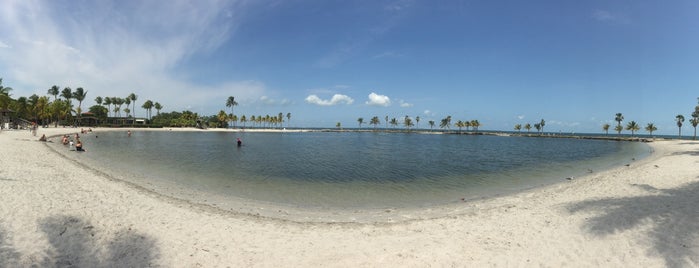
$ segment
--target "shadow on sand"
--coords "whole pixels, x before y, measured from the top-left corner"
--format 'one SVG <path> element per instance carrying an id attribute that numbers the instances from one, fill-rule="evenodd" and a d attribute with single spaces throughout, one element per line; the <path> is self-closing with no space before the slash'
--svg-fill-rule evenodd
<path id="1" fill-rule="evenodd" d="M 59 215 L 45 218 L 39 221 L 39 227 L 45 234 L 50 244 L 50 248 L 46 250 L 45 258 L 38 263 L 33 264 L 42 267 L 148 267 L 156 265 L 154 261 L 158 256 L 155 240 L 131 230 L 123 230 L 108 235 L 113 239 L 98 239 L 107 235 L 98 233 L 90 223 L 73 216 Z M 19 265 L 21 255 L 8 244 L 6 233 L 0 229 L 0 267 L 15 267 Z M 100 240 L 106 241 L 100 244 Z"/>
<path id="2" fill-rule="evenodd" d="M 567 206 L 569 210 L 574 213 L 580 211 L 600 211 L 601 215 L 588 220 L 585 227 L 592 234 L 603 236 L 631 229 L 640 225 L 651 223 L 652 227 L 648 234 L 649 240 L 652 244 L 649 253 L 661 256 L 668 267 L 682 267 L 689 266 L 693 267 L 699 265 L 699 223 L 699 181 L 677 188 L 666 190 L 657 189 L 648 185 L 634 185 L 649 192 L 649 195 L 644 196 L 621 198 L 614 198 L 586 201 Z"/>

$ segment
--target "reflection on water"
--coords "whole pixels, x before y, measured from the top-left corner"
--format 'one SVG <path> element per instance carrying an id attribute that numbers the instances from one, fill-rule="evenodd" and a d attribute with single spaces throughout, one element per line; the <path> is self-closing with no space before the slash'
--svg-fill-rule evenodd
<path id="1" fill-rule="evenodd" d="M 463 198 L 470 199 L 560 181 L 564 178 L 628 162 L 632 158 L 647 151 L 647 146 L 637 143 L 589 140 L 455 135 L 427 135 L 411 133 L 365 133 L 347 132 L 265 133 L 134 131 L 130 138 L 123 132 L 101 132 L 98 139 L 93 135 L 85 135 L 84 140 L 89 153 L 76 155 L 79 160 L 141 184 L 156 185 L 162 184 L 173 185 L 213 194 L 304 207 L 372 208 L 414 206 L 425 206 L 448 203 Z M 243 147 L 236 147 L 236 138 L 242 138 Z"/>

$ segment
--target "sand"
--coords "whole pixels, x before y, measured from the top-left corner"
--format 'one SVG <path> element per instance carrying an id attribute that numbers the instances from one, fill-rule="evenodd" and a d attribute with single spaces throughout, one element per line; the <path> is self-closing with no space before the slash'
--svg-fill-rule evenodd
<path id="1" fill-rule="evenodd" d="M 656 141 L 649 145 L 655 150 L 651 156 L 608 171 L 597 172 L 553 185 L 510 195 L 460 204 L 446 217 L 389 223 L 303 223 L 230 213 L 162 196 L 86 168 L 55 153 L 27 131 L 0 131 L 0 267 L 56 266 L 61 267 L 321 267 L 422 267 L 433 266 L 482 267 L 486 266 L 515 267 L 622 267 L 699 266 L 699 143 L 684 141 Z M 70 129 L 39 129 L 39 135 L 63 133 Z"/>

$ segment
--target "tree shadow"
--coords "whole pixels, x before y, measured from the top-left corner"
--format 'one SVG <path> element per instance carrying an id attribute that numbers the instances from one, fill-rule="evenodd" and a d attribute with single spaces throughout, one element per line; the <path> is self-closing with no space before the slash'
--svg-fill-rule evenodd
<path id="1" fill-rule="evenodd" d="M 39 224 L 41 229 L 45 232 L 52 247 L 42 266 L 73 267 L 146 267 L 151 266 L 158 253 L 154 239 L 134 232 L 130 229 L 117 232 L 114 238 L 108 242 L 108 245 L 99 245 L 95 239 L 96 233 L 93 226 L 77 217 L 62 215 L 45 218 Z"/>
<path id="2" fill-rule="evenodd" d="M 671 155 L 684 155 L 699 156 L 699 150 L 695 151 L 686 151 L 676 152 Z"/>
<path id="3" fill-rule="evenodd" d="M 623 198 L 613 198 L 585 201 L 567 206 L 572 213 L 583 211 L 600 211 L 602 215 L 589 219 L 585 227 L 588 232 L 599 236 L 603 236 L 631 229 L 640 225 L 650 223 L 652 227 L 648 234 L 653 247 L 648 251 L 659 255 L 664 259 L 667 266 L 672 267 L 695 266 L 699 265 L 699 205 L 699 182 L 694 182 L 681 187 L 667 190 L 657 189 L 648 185 L 634 185 L 649 192 L 649 195 Z"/>
<path id="4" fill-rule="evenodd" d="M 2 229 L 0 229 L 0 267 L 15 267 L 19 266 L 18 262 L 20 254 L 16 251 L 7 243 L 8 237 L 7 233 Z"/>
<path id="5" fill-rule="evenodd" d="M 48 267 L 146 267 L 155 266 L 154 262 L 159 253 L 154 239 L 135 232 L 130 229 L 117 232 L 112 239 L 99 239 L 106 234 L 97 233 L 90 223 L 73 216 L 59 215 L 45 218 L 39 221 L 39 227 L 47 236 L 50 246 L 41 262 L 31 266 Z M 7 243 L 6 233 L 0 228 L 0 267 L 19 267 L 21 255 Z M 100 244 L 100 240 L 108 242 Z"/>

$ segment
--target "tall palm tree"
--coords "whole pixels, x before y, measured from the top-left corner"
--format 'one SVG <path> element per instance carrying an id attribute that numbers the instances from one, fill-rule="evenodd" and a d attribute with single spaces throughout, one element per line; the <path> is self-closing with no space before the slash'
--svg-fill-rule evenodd
<path id="1" fill-rule="evenodd" d="M 53 85 L 52 87 L 48 89 L 47 94 L 54 96 L 54 101 L 56 100 L 58 95 L 60 91 L 60 89 L 57 85 Z"/>
<path id="2" fill-rule="evenodd" d="M 290 122 L 291 114 L 289 111 L 286 115 L 287 119 L 287 127 L 290 127 Z"/>
<path id="3" fill-rule="evenodd" d="M 239 105 L 238 104 L 233 96 L 229 96 L 227 99 L 226 103 L 226 107 L 230 108 L 231 109 L 231 113 L 233 113 L 233 107 L 237 105 Z"/>
<path id="4" fill-rule="evenodd" d="M 160 111 L 163 109 L 163 104 L 162 106 L 159 102 L 155 102 L 153 106 L 154 109 L 155 107 L 157 114 L 155 115 L 160 115 Z M 148 109 L 149 111 L 149 116 L 150 114 L 150 109 Z"/>
<path id="5" fill-rule="evenodd" d="M 71 100 L 73 97 L 73 93 L 71 88 L 69 87 L 65 87 L 61 92 L 61 96 L 67 101 L 68 105 L 72 108 L 72 105 Z"/>
<path id="6" fill-rule="evenodd" d="M 129 117 L 129 113 L 130 111 L 129 107 L 131 103 L 131 99 L 127 96 L 127 97 L 122 100 L 124 100 L 124 104 L 126 104 L 126 108 L 124 110 L 125 114 L 126 112 L 126 117 Z"/>
<path id="7" fill-rule="evenodd" d="M 652 137 L 653 133 L 653 132 L 657 130 L 657 127 L 652 123 L 648 123 L 646 127 L 645 126 L 645 130 L 649 132 Z"/>
<path id="8" fill-rule="evenodd" d="M 539 122 L 541 129 L 542 134 L 544 132 L 545 120 L 543 119 L 541 119 L 540 124 Z"/>
<path id="9" fill-rule="evenodd" d="M 526 123 L 524 127 L 527 131 L 529 133 L 532 128 L 531 124 L 530 123 Z"/>
<path id="10" fill-rule="evenodd" d="M 82 102 L 85 98 L 87 94 L 87 90 L 86 92 L 82 87 L 78 87 L 74 93 L 73 91 L 73 98 L 77 100 L 78 100 L 79 104 L 77 111 L 78 122 L 80 123 L 82 111 L 81 106 Z"/>
<path id="11" fill-rule="evenodd" d="M 540 133 L 541 131 L 541 125 L 540 123 L 536 123 L 535 122 L 534 127 L 537 131 L 538 132 Z"/>
<path id="12" fill-rule="evenodd" d="M 398 122 L 396 118 L 392 118 L 389 123 L 390 123 L 391 127 L 392 125 L 394 129 L 398 124 Z"/>
<path id="13" fill-rule="evenodd" d="M 421 119 L 420 116 L 416 116 L 415 120 L 416 122 L 416 129 L 419 129 L 419 123 Z"/>
<path id="14" fill-rule="evenodd" d="M 431 132 L 435 124 L 435 121 L 431 120 L 429 121 L 428 122 L 429 126 L 430 124 L 430 130 Z"/>
<path id="15" fill-rule="evenodd" d="M 636 130 L 637 132 L 640 128 L 640 127 L 635 121 L 631 121 L 627 124 L 626 129 L 626 130 L 630 130 L 632 132 L 632 136 L 634 136 Z"/>
<path id="16" fill-rule="evenodd" d="M 244 115 L 243 114 L 240 118 L 240 122 L 243 123 L 243 127 L 244 129 L 247 121 L 247 117 Z"/>
<path id="17" fill-rule="evenodd" d="M 360 117 L 357 119 L 359 126 L 360 130 L 361 128 L 362 123 L 363 125 L 364 119 L 362 117 Z"/>
<path id="18" fill-rule="evenodd" d="M 605 123 L 602 127 L 602 128 L 605 132 L 607 136 L 608 134 L 608 133 L 610 126 L 608 123 Z"/>
<path id="19" fill-rule="evenodd" d="M 619 127 L 620 125 L 621 127 L 621 123 L 624 119 L 624 118 L 622 114 L 623 113 L 617 113 L 615 117 L 615 121 L 617 121 Z"/>
<path id="20" fill-rule="evenodd" d="M 389 117 L 387 116 L 385 116 L 386 129 L 388 129 L 389 119 Z"/>
<path id="21" fill-rule="evenodd" d="M 130 99 L 130 102 L 133 103 L 133 111 L 132 109 L 134 120 L 133 119 L 132 123 L 135 123 L 135 119 L 136 117 L 135 113 L 136 109 L 135 107 L 136 105 L 136 101 L 138 97 L 135 93 L 132 93 L 128 95 L 128 99 Z"/>
<path id="22" fill-rule="evenodd" d="M 515 124 L 514 129 L 515 130 L 518 132 L 521 132 L 522 126 L 521 124 Z"/>
<path id="23" fill-rule="evenodd" d="M 677 115 L 676 118 L 677 125 L 679 130 L 679 133 L 678 135 L 681 139 L 681 130 L 683 123 L 685 120 L 685 119 L 683 115 Z"/>
<path id="24" fill-rule="evenodd" d="M 112 98 L 108 97 L 104 97 L 103 100 L 104 105 L 108 106 L 107 107 L 107 115 L 109 118 L 109 114 L 111 111 L 110 107 L 111 107 L 112 102 Z"/>

